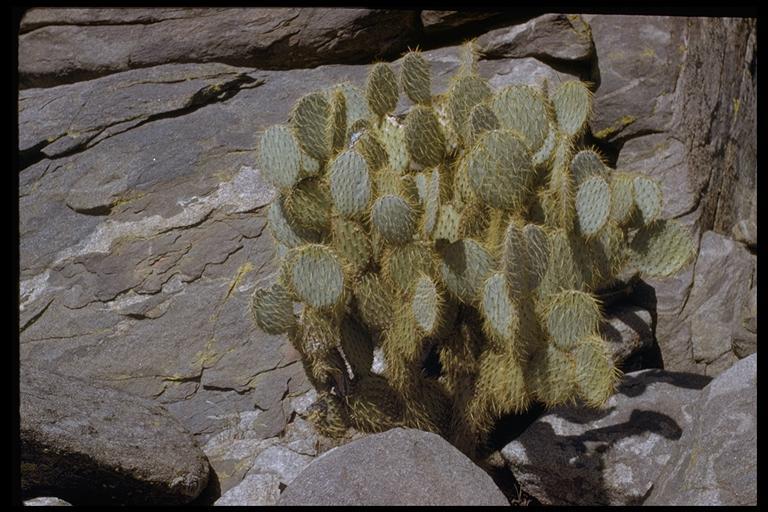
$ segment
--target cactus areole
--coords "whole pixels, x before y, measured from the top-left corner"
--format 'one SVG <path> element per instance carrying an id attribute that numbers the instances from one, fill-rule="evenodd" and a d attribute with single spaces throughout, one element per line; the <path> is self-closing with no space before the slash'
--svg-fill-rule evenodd
<path id="1" fill-rule="evenodd" d="M 597 149 L 582 147 L 592 107 L 592 91 L 577 79 L 551 88 L 514 84 L 495 91 L 477 72 L 476 53 L 471 42 L 462 47 L 462 65 L 443 95 L 432 95 L 429 63 L 418 50 L 403 57 L 399 76 L 386 62 L 374 65 L 364 86 L 345 83 L 300 97 L 285 124 L 269 127 L 260 138 L 260 174 L 279 191 L 269 209 L 268 224 L 282 262 L 276 282 L 252 295 L 253 318 L 261 331 L 286 335 L 301 356 L 307 376 L 320 395 L 320 407 L 312 407 L 310 417 L 321 432 L 337 436 L 350 427 L 370 433 L 404 425 L 438 433 L 472 457 L 487 439 L 495 421 L 504 414 L 525 411 L 534 401 L 550 406 L 577 401 L 598 408 L 612 395 L 620 375 L 598 327 L 604 315 L 596 293 L 616 283 L 618 275 L 628 270 L 655 277 L 671 276 L 691 261 L 695 244 L 684 226 L 660 216 L 663 202 L 660 185 L 645 175 L 609 169 Z M 412 105 L 401 122 L 391 116 L 402 94 Z M 440 370 L 424 371 L 428 354 Z M 374 365 L 375 350 L 384 364 Z"/>

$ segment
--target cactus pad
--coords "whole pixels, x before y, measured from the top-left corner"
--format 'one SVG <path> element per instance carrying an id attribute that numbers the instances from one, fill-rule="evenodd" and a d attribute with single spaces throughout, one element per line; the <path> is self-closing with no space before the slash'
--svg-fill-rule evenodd
<path id="1" fill-rule="evenodd" d="M 330 192 L 336 207 L 341 214 L 350 217 L 358 215 L 365 211 L 371 199 L 371 182 L 368 167 L 364 158 L 354 150 L 347 150 L 342 153 L 332 162 L 329 172 Z"/>
<path id="2" fill-rule="evenodd" d="M 695 247 L 693 241 L 685 228 L 676 221 L 666 220 L 660 220 L 642 228 L 636 233 L 629 246 L 629 253 L 630 263 L 639 270 L 650 276 L 659 277 L 668 276 L 678 271 L 691 261 L 695 253 Z"/>
<path id="3" fill-rule="evenodd" d="M 406 243 L 411 240 L 415 230 L 417 219 L 416 214 L 412 207 L 402 197 L 395 195 L 383 195 L 374 203 L 371 214 L 371 223 L 380 235 L 389 243 L 398 245 Z"/>
<path id="4" fill-rule="evenodd" d="M 260 160 L 261 170 L 266 180 L 277 189 L 284 189 L 292 187 L 296 182 L 301 171 L 302 155 L 295 139 L 288 127 L 279 125 L 275 125 L 267 129 L 260 140 Z"/>
<path id="5" fill-rule="evenodd" d="M 321 245 L 312 244 L 301 247 L 292 266 L 291 279 L 291 285 L 297 296 L 306 304 L 316 309 L 326 309 L 338 305 L 342 299 L 344 288 L 344 276 L 340 262 L 334 254 L 326 247 Z"/>
<path id="6" fill-rule="evenodd" d="M 582 234 L 586 236 L 592 236 L 599 232 L 608 220 L 611 202 L 610 188 L 607 182 L 601 176 L 592 176 L 583 182 L 579 187 L 576 197 L 576 211 L 580 229 Z"/>

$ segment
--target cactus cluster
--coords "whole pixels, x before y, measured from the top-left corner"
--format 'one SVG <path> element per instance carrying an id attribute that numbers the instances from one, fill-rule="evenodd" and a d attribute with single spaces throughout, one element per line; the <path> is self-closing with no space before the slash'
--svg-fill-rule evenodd
<path id="1" fill-rule="evenodd" d="M 313 408 L 313 420 L 324 433 L 335 436 L 351 426 L 369 433 L 401 425 L 437 432 L 471 456 L 502 414 L 525 411 L 534 400 L 552 406 L 580 399 L 589 406 L 599 406 L 613 393 L 619 374 L 598 328 L 603 314 L 597 292 L 613 285 L 628 268 L 650 276 L 669 276 L 688 263 L 694 252 L 693 240 L 680 224 L 661 218 L 663 199 L 659 184 L 644 175 L 611 170 L 597 149 L 582 147 L 591 110 L 592 92 L 583 81 L 565 81 L 552 89 L 513 84 L 496 91 L 477 73 L 477 53 L 471 42 L 462 47 L 462 64 L 444 94 L 433 95 L 429 63 L 419 51 L 408 51 L 397 75 L 386 62 L 373 65 L 363 88 L 347 82 L 301 97 L 292 109 L 287 124 L 267 128 L 260 140 L 260 172 L 279 192 L 269 208 L 268 224 L 282 262 L 277 280 L 270 288 L 255 290 L 252 306 L 255 322 L 264 332 L 286 335 L 301 356 L 308 377 L 320 394 L 323 406 Z M 412 104 L 405 116 L 393 116 L 402 92 Z"/>

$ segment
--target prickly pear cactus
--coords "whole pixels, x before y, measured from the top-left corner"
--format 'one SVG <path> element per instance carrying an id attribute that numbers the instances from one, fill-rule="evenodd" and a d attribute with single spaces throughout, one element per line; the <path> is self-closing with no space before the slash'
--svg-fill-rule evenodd
<path id="1" fill-rule="evenodd" d="M 371 433 L 402 425 L 438 432 L 472 456 L 500 416 L 525 410 L 534 400 L 550 406 L 578 400 L 597 408 L 612 394 L 620 376 L 598 329 L 603 316 L 598 293 L 615 284 L 620 273 L 633 269 L 646 276 L 669 276 L 688 264 L 694 253 L 693 239 L 681 225 L 661 218 L 663 200 L 659 184 L 646 176 L 609 169 L 597 150 L 581 147 L 591 110 L 591 92 L 587 84 L 571 80 L 548 90 L 517 84 L 494 91 L 477 72 L 475 49 L 470 42 L 462 49 L 462 66 L 443 95 L 432 95 L 429 62 L 416 50 L 403 57 L 399 77 L 385 62 L 374 65 L 363 88 L 347 83 L 299 98 L 286 124 L 267 128 L 260 141 L 260 171 L 279 192 L 268 212 L 269 227 L 283 261 L 276 283 L 253 294 L 252 308 L 256 324 L 266 333 L 285 333 L 301 355 L 308 376 L 326 403 L 314 417 L 323 432 L 338 433 L 351 426 Z M 413 104 L 402 122 L 392 116 L 402 93 Z M 429 354 L 440 362 L 438 375 L 424 369 Z M 385 369 L 373 371 L 374 351 L 382 353 Z"/>

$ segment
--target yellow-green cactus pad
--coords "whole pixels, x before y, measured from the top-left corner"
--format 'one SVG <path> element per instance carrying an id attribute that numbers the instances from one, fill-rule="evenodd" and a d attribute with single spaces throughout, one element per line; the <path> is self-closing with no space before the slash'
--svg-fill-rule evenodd
<path id="1" fill-rule="evenodd" d="M 695 253 L 694 241 L 686 228 L 676 221 L 663 219 L 643 227 L 636 233 L 629 246 L 629 260 L 633 266 L 646 275 L 654 277 L 666 277 L 678 271 L 691 261 Z"/>
<path id="2" fill-rule="evenodd" d="M 599 176 L 592 176 L 583 182 L 579 187 L 576 197 L 575 206 L 580 230 L 583 235 L 590 237 L 599 232 L 607 222 L 609 217 L 611 202 L 610 188 L 606 180 Z"/>
<path id="3" fill-rule="evenodd" d="M 419 51 L 410 51 L 404 56 L 401 67 L 400 85 L 402 89 L 411 100 L 415 103 L 425 105 L 429 105 L 431 101 L 431 86 L 430 67 L 427 61 Z"/>
<path id="4" fill-rule="evenodd" d="M 397 78 L 390 66 L 384 63 L 378 63 L 373 66 L 369 73 L 366 85 L 366 97 L 370 111 L 380 118 L 393 111 L 396 107 L 399 95 Z"/>
<path id="5" fill-rule="evenodd" d="M 577 371 L 577 385 L 578 393 L 587 405 L 594 407 L 600 407 L 614 394 L 617 383 L 621 374 L 614 366 L 610 350 L 605 341 L 595 334 L 584 338 L 579 341 L 574 351 Z"/>
<path id="6" fill-rule="evenodd" d="M 516 84 L 508 86 L 497 93 L 492 99 L 491 106 L 497 117 L 502 128 L 516 131 L 521 134 L 532 154 L 538 151 L 544 143 L 549 133 L 551 114 L 547 106 L 546 99 L 541 92 L 530 86 Z"/>
<path id="7" fill-rule="evenodd" d="M 645 176 L 636 176 L 633 180 L 633 184 L 634 200 L 642 219 L 642 222 L 647 225 L 655 221 L 660 217 L 662 210 L 662 192 L 660 186 L 652 179 Z"/>
<path id="8" fill-rule="evenodd" d="M 372 251 L 368 236 L 363 227 L 356 222 L 340 218 L 335 218 L 332 224 L 332 235 L 333 247 L 340 257 L 348 263 L 355 273 L 360 273 L 366 269 L 372 257 Z"/>
<path id="9" fill-rule="evenodd" d="M 487 279 L 483 286 L 480 307 L 484 321 L 484 331 L 497 349 L 518 350 L 514 346 L 519 320 L 516 307 L 511 298 L 511 292 L 505 274 L 501 272 L 496 272 Z"/>
<path id="10" fill-rule="evenodd" d="M 265 131 L 260 140 L 260 149 L 259 153 L 261 170 L 266 181 L 278 189 L 290 189 L 297 181 L 302 168 L 302 156 L 299 146 L 289 128 L 282 125 L 274 125 Z"/>
<path id="11" fill-rule="evenodd" d="M 331 164 L 329 172 L 330 192 L 337 210 L 346 217 L 355 217 L 366 211 L 372 195 L 370 173 L 365 159 L 356 150 L 345 150 Z"/>
<path id="12" fill-rule="evenodd" d="M 470 183 L 478 197 L 494 208 L 509 209 L 520 207 L 531 192 L 535 172 L 532 165 L 531 156 L 524 142 L 513 132 L 505 130 L 493 130 L 484 133 L 469 155 L 466 165 Z"/>
<path id="13" fill-rule="evenodd" d="M 417 222 L 416 212 L 402 197 L 395 195 L 385 195 L 378 198 L 374 204 L 371 213 L 371 223 L 380 235 L 390 244 L 401 245 L 409 242 L 412 238 L 416 228 Z"/>
<path id="14" fill-rule="evenodd" d="M 581 134 L 586 127 L 591 112 L 592 102 L 592 94 L 587 87 L 585 83 L 577 80 L 565 82 L 559 85 L 552 95 L 552 99 L 558 123 L 562 131 L 569 136 L 573 138 Z"/>
<path id="15" fill-rule="evenodd" d="M 293 304 L 290 293 L 282 286 L 277 283 L 266 289 L 257 289 L 252 296 L 252 310 L 256 324 L 266 333 L 275 335 L 286 333 L 295 325 L 296 321 L 293 312 Z"/>
<path id="16" fill-rule="evenodd" d="M 442 299 L 434 282 L 430 278 L 425 275 L 421 275 L 415 282 L 412 297 L 410 302 L 412 314 L 416 325 L 422 334 L 426 336 L 431 336 L 437 331 L 441 320 Z"/>
<path id="17" fill-rule="evenodd" d="M 455 133 L 458 134 L 461 140 L 468 140 L 468 129 L 467 122 L 473 107 L 490 99 L 492 92 L 486 81 L 473 74 L 467 74 L 465 75 L 459 75 L 450 85 L 447 95 L 447 111 L 451 126 Z"/>
<path id="18" fill-rule="evenodd" d="M 572 350 L 577 344 L 579 340 L 589 335 L 596 334 L 601 317 L 598 303 L 590 294 L 575 290 L 565 290 L 552 296 L 546 308 L 546 325 L 548 333 L 557 347 L 563 350 Z"/>
<path id="19" fill-rule="evenodd" d="M 432 108 L 424 106 L 416 106 L 409 113 L 406 118 L 404 127 L 406 147 L 410 158 L 418 164 L 428 167 L 439 165 L 446 156 L 446 140 L 436 113 Z"/>
<path id="20" fill-rule="evenodd" d="M 332 139 L 332 131 L 328 130 L 331 117 L 331 106 L 323 94 L 319 92 L 315 92 L 300 98 L 292 110 L 290 117 L 290 124 L 294 134 L 302 150 L 312 157 L 322 162 L 326 160 L 330 154 Z"/>
<path id="21" fill-rule="evenodd" d="M 388 284 L 376 274 L 365 274 L 358 282 L 354 290 L 354 295 L 357 305 L 357 309 L 361 318 L 369 328 L 379 331 L 386 329 L 392 324 L 396 304 L 396 300 L 394 292 Z"/>
<path id="22" fill-rule="evenodd" d="M 327 309 L 338 305 L 342 299 L 345 286 L 345 280 L 341 264 L 335 254 L 327 247 L 317 244 L 311 244 L 299 249 L 291 270 L 291 287 L 299 298 L 306 304 L 317 309 Z"/>

